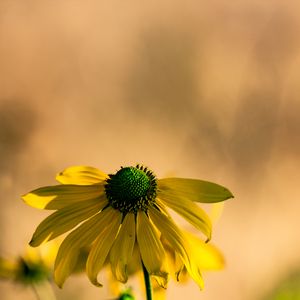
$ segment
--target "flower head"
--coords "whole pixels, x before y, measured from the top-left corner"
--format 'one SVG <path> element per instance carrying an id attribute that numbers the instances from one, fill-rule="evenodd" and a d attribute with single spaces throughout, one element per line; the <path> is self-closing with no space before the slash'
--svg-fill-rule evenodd
<path id="1" fill-rule="evenodd" d="M 106 261 L 110 262 L 113 275 L 119 282 L 126 282 L 134 250 L 138 248 L 138 254 L 148 273 L 154 277 L 162 287 L 166 287 L 168 281 L 170 270 L 167 257 L 167 243 L 179 262 L 180 270 L 185 269 L 200 287 L 204 286 L 198 262 L 192 245 L 185 233 L 180 230 L 168 213 L 167 206 L 179 214 L 204 234 L 209 241 L 211 237 L 211 222 L 206 213 L 198 206 L 197 202 L 213 203 L 223 201 L 233 197 L 230 191 L 224 187 L 210 182 L 194 179 L 172 178 L 157 179 L 153 172 L 140 164 L 134 167 L 123 167 L 114 174 L 108 175 L 92 167 L 71 167 L 58 174 L 56 178 L 61 184 L 37 189 L 23 196 L 24 201 L 31 206 L 43 209 L 56 210 L 39 225 L 33 235 L 30 245 L 35 247 L 46 241 L 51 240 L 71 230 L 61 245 L 56 258 L 54 276 L 56 283 L 61 287 L 66 279 L 72 272 L 75 266 L 82 248 L 90 247 L 86 263 L 86 272 L 91 282 L 97 286 L 101 286 L 97 278 Z"/>
<path id="2" fill-rule="evenodd" d="M 34 285 L 42 283 L 51 279 L 53 271 L 52 267 L 58 248 L 56 243 L 50 243 L 44 245 L 38 249 L 27 246 L 25 253 L 21 256 L 10 259 L 0 257 L 0 278 L 3 279 L 13 280 L 14 282 L 19 283 L 25 285 Z"/>

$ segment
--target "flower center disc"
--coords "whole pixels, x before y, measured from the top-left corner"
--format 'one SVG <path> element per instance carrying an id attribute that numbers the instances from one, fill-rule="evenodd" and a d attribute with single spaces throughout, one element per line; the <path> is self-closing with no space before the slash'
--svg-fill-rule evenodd
<path id="1" fill-rule="evenodd" d="M 137 212 L 138 210 L 142 210 L 146 211 L 149 206 L 153 203 L 156 195 L 156 181 L 155 177 L 151 171 L 146 168 L 142 166 L 137 165 L 136 167 L 126 167 L 122 168 L 115 174 L 110 176 L 105 187 L 105 191 L 109 202 L 112 207 L 124 213 L 131 212 Z"/>

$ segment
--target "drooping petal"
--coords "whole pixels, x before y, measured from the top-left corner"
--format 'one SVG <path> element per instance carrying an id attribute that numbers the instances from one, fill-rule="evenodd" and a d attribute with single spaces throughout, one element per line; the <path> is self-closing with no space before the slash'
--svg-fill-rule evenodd
<path id="1" fill-rule="evenodd" d="M 112 272 L 117 280 L 123 282 L 123 283 L 127 282 L 128 277 L 127 270 L 127 266 L 130 259 L 132 258 L 135 241 L 136 235 L 135 217 L 133 213 L 128 213 L 125 217 L 123 221 L 117 237 L 111 249 L 110 254 L 110 259 Z"/>
<path id="2" fill-rule="evenodd" d="M 121 223 L 122 215 L 118 210 L 113 209 L 109 207 L 108 210 L 112 210 L 112 216 L 103 227 L 98 227 L 98 236 L 93 245 L 89 254 L 86 266 L 86 271 L 89 278 L 92 283 L 97 286 L 103 286 L 97 281 L 97 276 L 103 265 L 111 248 L 119 229 Z"/>
<path id="3" fill-rule="evenodd" d="M 202 231 L 206 235 L 208 240 L 212 239 L 211 238 L 212 225 L 210 220 L 208 216 L 203 209 L 201 209 L 198 205 L 193 202 L 174 194 L 167 195 L 162 192 L 159 196 L 161 201 L 166 205 L 175 211 L 179 214 L 198 229 Z"/>
<path id="4" fill-rule="evenodd" d="M 178 197 L 187 199 L 191 201 L 206 203 L 211 203 L 223 201 L 233 197 L 232 193 L 226 188 L 220 185 L 210 182 L 201 180 L 180 178 L 165 178 L 158 180 L 158 197 L 162 193 L 166 196 L 170 196 L 177 195 Z"/>
<path id="5" fill-rule="evenodd" d="M 166 287 L 168 280 L 168 272 L 166 266 L 166 255 L 157 232 L 153 225 L 150 221 L 148 217 L 145 212 L 139 211 L 137 214 L 137 239 L 140 250 L 142 260 L 149 274 L 159 277 L 161 278 L 156 278 L 161 286 Z"/>
<path id="6" fill-rule="evenodd" d="M 185 265 L 180 256 L 177 251 L 176 253 L 175 251 L 175 255 L 174 264 L 176 268 L 175 270 L 175 274 L 176 280 L 182 282 L 186 282 L 187 280 L 187 278 L 181 275 L 188 273 L 186 271 Z"/>
<path id="7" fill-rule="evenodd" d="M 107 203 L 105 196 L 103 196 L 95 199 L 91 199 L 86 201 L 72 204 L 61 209 L 55 212 L 49 216 L 42 222 L 40 224 L 33 235 L 30 245 L 33 247 L 38 247 L 43 241 L 49 241 L 66 232 L 70 230 L 76 226 L 83 221 L 87 219 L 101 210 Z"/>
<path id="8" fill-rule="evenodd" d="M 103 183 L 98 185 L 89 185 L 85 186 L 73 185 L 62 185 L 50 186 L 39 188 L 30 192 L 21 197 L 28 205 L 36 208 L 54 210 L 63 208 L 68 205 L 72 204 L 76 202 L 84 201 L 95 198 L 104 194 L 104 187 Z"/>
<path id="9" fill-rule="evenodd" d="M 58 174 L 57 173 L 56 180 L 59 182 L 63 184 L 72 184 L 83 185 L 96 184 L 101 182 L 107 179 L 108 178 L 107 174 L 106 174 L 99 170 L 93 167 L 85 166 L 74 166 L 66 169 Z"/>
<path id="10" fill-rule="evenodd" d="M 176 225 L 173 220 L 160 212 L 154 208 L 150 208 L 148 212 L 151 219 L 158 229 L 167 240 L 180 257 L 184 263 L 190 275 L 199 286 L 201 288 L 203 288 L 203 280 L 199 269 L 196 262 L 192 256 L 191 248 L 188 241 L 184 235 Z"/>
<path id="11" fill-rule="evenodd" d="M 111 224 L 111 222 L 115 216 L 115 210 L 109 207 L 110 208 L 105 209 L 88 220 L 82 224 L 68 235 L 64 240 L 60 247 L 56 258 L 54 270 L 54 277 L 55 281 L 59 287 L 63 287 L 62 286 L 66 279 L 71 273 L 75 267 L 81 249 L 90 246 L 94 240 L 99 236 L 99 232 Z"/>
<path id="12" fill-rule="evenodd" d="M 171 272 L 171 275 L 175 275 L 175 280 L 179 281 L 178 279 L 178 275 L 185 267 L 183 262 L 178 255 L 178 253 L 174 251 L 173 247 L 171 245 L 166 238 L 162 235 L 161 238 L 162 243 L 165 250 L 168 262 L 169 267 Z"/>
<path id="13" fill-rule="evenodd" d="M 132 256 L 128 264 L 127 271 L 127 272 L 129 276 L 134 274 L 140 271 L 142 271 L 142 267 L 140 251 L 137 241 L 137 239 L 135 242 Z"/>
<path id="14" fill-rule="evenodd" d="M 153 299 L 158 300 L 166 300 L 167 298 L 167 289 L 162 287 L 156 280 L 151 280 L 152 286 L 153 295 Z"/>

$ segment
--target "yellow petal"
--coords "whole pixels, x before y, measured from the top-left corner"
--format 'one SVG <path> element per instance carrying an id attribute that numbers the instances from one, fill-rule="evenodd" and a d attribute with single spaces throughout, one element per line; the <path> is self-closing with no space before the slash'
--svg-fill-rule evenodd
<path id="1" fill-rule="evenodd" d="M 224 266 L 224 258 L 222 254 L 218 248 L 210 243 L 206 243 L 194 235 L 188 232 L 184 232 L 184 233 L 188 240 L 191 248 L 191 252 L 193 253 L 193 257 L 197 266 L 199 270 L 205 271 L 210 270 L 221 270 Z M 165 248 L 167 247 L 168 251 L 171 255 L 168 256 L 172 258 L 171 263 L 172 266 L 175 267 L 175 273 L 177 281 L 185 282 L 189 279 L 189 275 L 184 265 L 178 255 L 173 249 L 169 247 L 169 243 L 166 242 L 164 238 L 162 241 Z"/>
<path id="2" fill-rule="evenodd" d="M 226 188 L 220 185 L 211 182 L 193 179 L 177 178 L 165 178 L 158 180 L 158 191 L 164 192 L 164 194 L 168 196 L 176 195 L 181 198 L 184 198 L 192 201 L 206 203 L 211 203 L 223 201 L 233 197 L 232 193 Z"/>
<path id="3" fill-rule="evenodd" d="M 192 253 L 188 241 L 184 235 L 175 224 L 172 219 L 163 214 L 154 208 L 150 208 L 148 212 L 151 219 L 158 229 L 167 240 L 170 244 L 174 250 L 178 254 L 185 265 L 190 275 L 199 286 L 201 288 L 203 288 L 203 280 L 199 269 L 194 258 L 192 257 Z"/>
<path id="4" fill-rule="evenodd" d="M 177 252 L 175 252 L 174 267 L 175 265 L 175 274 L 176 280 L 181 282 L 185 282 L 189 279 L 188 278 L 187 276 L 183 276 L 187 274 L 185 266 L 182 260 Z"/>
<path id="5" fill-rule="evenodd" d="M 63 287 L 62 286 L 66 279 L 72 272 L 76 265 L 80 251 L 83 248 L 90 246 L 94 240 L 98 237 L 99 231 L 107 226 L 111 221 L 114 216 L 113 209 L 108 208 L 105 209 L 82 224 L 68 235 L 64 240 L 60 247 L 56 258 L 55 265 L 54 277 L 55 281 L 59 287 Z"/>
<path id="6" fill-rule="evenodd" d="M 219 270 L 223 268 L 225 263 L 224 258 L 220 250 L 215 246 L 210 243 L 206 243 L 201 240 L 192 234 L 191 234 L 187 232 L 185 234 L 188 238 L 191 245 L 192 250 L 197 261 L 198 268 L 202 270 Z"/>
<path id="7" fill-rule="evenodd" d="M 132 258 L 135 241 L 135 217 L 133 213 L 128 213 L 125 217 L 117 237 L 111 249 L 110 254 L 110 259 L 112 272 L 117 280 L 126 283 L 128 278 L 127 269 L 128 262 Z"/>
<path id="8" fill-rule="evenodd" d="M 211 205 L 211 209 L 209 213 L 210 218 L 213 224 L 215 225 L 221 217 L 222 214 L 224 209 L 224 202 L 219 202 L 221 203 L 214 203 Z"/>
<path id="9" fill-rule="evenodd" d="M 142 260 L 149 274 L 161 277 L 161 281 L 158 277 L 157 279 L 162 286 L 165 287 L 167 283 L 168 279 L 168 273 L 166 269 L 166 255 L 157 232 L 145 212 L 139 211 L 137 215 L 137 239 L 140 250 Z"/>
<path id="10" fill-rule="evenodd" d="M 212 239 L 211 238 L 211 234 L 212 228 L 211 222 L 207 214 L 198 205 L 193 202 L 179 196 L 175 194 L 165 194 L 163 191 L 158 194 L 159 199 L 166 205 L 175 211 L 179 214 L 198 229 L 202 231 L 206 235 L 208 240 Z"/>
<path id="11" fill-rule="evenodd" d="M 66 232 L 70 230 L 76 226 L 83 221 L 87 219 L 101 210 L 107 203 L 105 196 L 103 196 L 98 198 L 89 200 L 82 202 L 72 204 L 61 209 L 57 211 L 49 216 L 42 222 L 40 224 L 33 235 L 30 245 L 34 247 L 38 246 L 45 241 L 49 241 Z"/>
<path id="12" fill-rule="evenodd" d="M 54 210 L 63 208 L 68 205 L 78 202 L 96 198 L 97 197 L 104 194 L 104 187 L 102 183 L 98 185 L 89 185 L 85 186 L 71 185 L 60 185 L 44 187 L 34 190 L 29 193 L 22 196 L 23 200 L 29 205 L 36 208 L 43 209 L 47 209 Z"/>
<path id="13" fill-rule="evenodd" d="M 63 184 L 72 184 L 83 185 L 96 184 L 101 182 L 107 179 L 108 178 L 107 174 L 106 174 L 99 170 L 95 168 L 87 166 L 74 166 L 68 168 L 56 175 L 56 180 Z"/>
<path id="14" fill-rule="evenodd" d="M 113 209 L 109 207 L 107 210 L 110 210 L 110 218 L 107 218 L 105 223 L 103 224 L 104 226 L 98 228 L 98 236 L 93 245 L 89 254 L 86 266 L 87 275 L 92 283 L 97 286 L 103 286 L 97 281 L 97 276 L 99 272 L 103 266 L 105 261 L 114 241 L 119 229 L 121 223 L 122 215 L 118 210 Z"/>
<path id="15" fill-rule="evenodd" d="M 185 267 L 183 262 L 178 255 L 174 250 L 171 245 L 162 234 L 161 239 L 162 243 L 164 248 L 166 252 L 168 263 L 169 266 L 171 271 L 171 275 L 175 274 L 175 280 L 179 281 L 178 278 L 178 276 Z"/>
<path id="16" fill-rule="evenodd" d="M 129 276 L 134 274 L 138 272 L 142 272 L 142 266 L 141 261 L 140 250 L 136 239 L 135 242 L 132 256 L 128 264 L 127 271 L 127 272 Z"/>
<path id="17" fill-rule="evenodd" d="M 41 256 L 40 249 L 38 248 L 34 248 L 28 245 L 27 246 L 23 257 L 25 261 L 30 262 L 34 264 L 34 263 L 42 261 L 41 260 Z"/>
<path id="18" fill-rule="evenodd" d="M 8 279 L 12 280 L 16 277 L 18 269 L 18 266 L 17 261 L 8 260 L 1 257 L 0 258 L 0 279 Z"/>
<path id="19" fill-rule="evenodd" d="M 46 266 L 50 269 L 52 269 L 54 264 L 55 259 L 60 245 L 62 240 L 63 239 L 57 239 L 50 242 L 44 244 L 37 248 L 34 248 L 30 247 L 33 249 L 39 249 L 41 259 Z"/>
<path id="20" fill-rule="evenodd" d="M 157 281 L 153 280 L 152 281 L 153 298 L 153 299 L 158 300 L 165 300 L 167 299 L 166 295 L 167 289 L 161 287 L 161 286 Z"/>

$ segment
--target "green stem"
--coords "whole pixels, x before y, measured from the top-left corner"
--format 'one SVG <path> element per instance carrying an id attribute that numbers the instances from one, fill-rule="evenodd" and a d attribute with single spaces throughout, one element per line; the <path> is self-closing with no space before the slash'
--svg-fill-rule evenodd
<path id="1" fill-rule="evenodd" d="M 152 296 L 152 287 L 151 283 L 150 276 L 145 266 L 144 265 L 143 261 L 142 263 L 143 270 L 144 276 L 145 285 L 146 291 L 146 298 L 147 300 L 151 300 L 153 299 Z"/>
<path id="2" fill-rule="evenodd" d="M 38 284 L 33 284 L 31 285 L 34 292 L 37 300 L 56 300 L 56 298 L 50 282 L 46 281 L 46 282 Z"/>
<path id="3" fill-rule="evenodd" d="M 38 290 L 35 285 L 32 285 L 32 289 L 34 293 L 37 300 L 41 300 L 40 294 L 39 294 Z"/>

